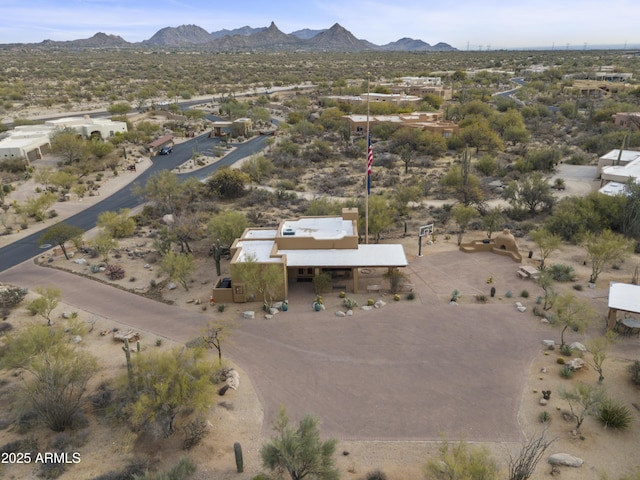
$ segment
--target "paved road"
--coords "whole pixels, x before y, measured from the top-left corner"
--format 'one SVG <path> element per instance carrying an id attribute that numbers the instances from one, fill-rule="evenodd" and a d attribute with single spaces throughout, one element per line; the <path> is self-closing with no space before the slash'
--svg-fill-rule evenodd
<path id="1" fill-rule="evenodd" d="M 144 199 L 134 194 L 130 185 L 100 202 L 65 220 L 66 223 L 77 226 L 86 231 L 95 227 L 98 215 L 105 211 L 116 211 L 123 208 L 132 208 L 142 204 Z M 192 156 L 194 149 L 202 151 L 212 148 L 219 140 L 209 139 L 206 134 L 175 146 L 172 154 L 154 157 L 152 166 L 139 176 L 136 183 L 144 185 L 150 176 L 162 170 L 170 170 L 183 163 Z M 40 253 L 38 241 L 44 232 L 40 231 L 33 234 L 0 249 L 0 272 L 36 256 Z M 241 144 L 237 144 L 236 149 L 220 160 L 199 170 L 178 175 L 182 179 L 193 177 L 204 179 L 223 166 L 231 165 L 239 160 L 262 150 L 265 146 L 267 137 L 259 136 Z"/>

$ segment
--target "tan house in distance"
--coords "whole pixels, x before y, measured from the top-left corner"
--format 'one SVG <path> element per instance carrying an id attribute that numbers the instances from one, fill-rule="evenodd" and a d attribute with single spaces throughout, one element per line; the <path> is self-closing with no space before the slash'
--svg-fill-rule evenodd
<path id="1" fill-rule="evenodd" d="M 444 117 L 442 112 L 414 112 L 409 114 L 387 115 L 369 115 L 369 122 L 370 127 L 377 124 L 386 123 L 392 123 L 408 127 L 416 128 L 440 134 L 447 138 L 458 132 L 459 128 L 457 124 L 453 122 L 443 120 Z M 349 121 L 351 132 L 354 135 L 362 135 L 366 134 L 367 124 L 367 115 L 347 115 L 343 117 Z"/>
<path id="2" fill-rule="evenodd" d="M 360 268 L 386 268 L 390 270 L 408 265 L 403 246 L 399 244 L 358 244 L 358 210 L 354 208 L 344 208 L 341 216 L 301 217 L 297 219 L 281 221 L 277 228 L 247 228 L 240 238 L 236 239 L 231 247 L 230 278 L 218 278 L 213 289 L 213 296 L 217 302 L 243 302 L 261 300 L 255 292 L 251 292 L 241 277 L 238 265 L 246 261 L 254 261 L 262 265 L 275 265 L 282 269 L 284 281 L 282 285 L 275 287 L 277 300 L 286 300 L 290 284 L 295 283 L 309 284 L 309 292 L 313 292 L 312 282 L 316 276 L 326 272 L 332 277 L 332 288 L 357 293 L 366 281 L 360 278 Z"/>

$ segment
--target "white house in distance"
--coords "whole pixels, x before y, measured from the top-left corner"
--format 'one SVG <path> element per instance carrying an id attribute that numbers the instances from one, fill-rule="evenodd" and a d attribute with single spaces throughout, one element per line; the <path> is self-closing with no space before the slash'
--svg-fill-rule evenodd
<path id="1" fill-rule="evenodd" d="M 598 164 L 598 173 L 601 179 L 601 185 L 600 192 L 609 195 L 623 194 L 625 183 L 631 178 L 635 179 L 636 183 L 640 178 L 640 151 L 623 150 L 615 149 L 600 157 Z"/>
<path id="2" fill-rule="evenodd" d="M 124 133 L 128 130 L 126 122 L 113 121 L 106 118 L 92 118 L 86 116 L 82 117 L 69 117 L 46 121 L 43 125 L 29 125 L 19 126 L 5 133 L 0 139 L 0 159 L 11 158 L 23 158 L 30 162 L 41 158 L 51 150 L 51 139 L 56 130 L 67 128 L 74 130 L 78 135 L 84 138 L 96 137 L 106 139 L 113 136 L 117 133 Z"/>

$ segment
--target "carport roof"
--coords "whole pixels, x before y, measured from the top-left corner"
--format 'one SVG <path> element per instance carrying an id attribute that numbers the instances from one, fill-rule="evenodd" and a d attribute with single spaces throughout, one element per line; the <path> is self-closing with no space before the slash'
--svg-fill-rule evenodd
<path id="1" fill-rule="evenodd" d="M 287 267 L 394 267 L 407 266 L 408 262 L 402 244 L 377 244 L 375 245 L 358 245 L 358 249 L 338 249 L 278 250 L 278 254 L 285 254 Z"/>
<path id="2" fill-rule="evenodd" d="M 636 313 L 640 313 L 640 286 L 638 285 L 619 283 L 610 283 L 608 306 L 617 310 Z"/>

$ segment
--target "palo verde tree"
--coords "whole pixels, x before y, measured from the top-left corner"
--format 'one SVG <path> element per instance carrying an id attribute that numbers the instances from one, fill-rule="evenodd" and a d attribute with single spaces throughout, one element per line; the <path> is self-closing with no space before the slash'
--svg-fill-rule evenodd
<path id="1" fill-rule="evenodd" d="M 577 332 L 584 330 L 590 324 L 598 318 L 598 312 L 585 301 L 579 299 L 569 291 L 557 296 L 553 306 L 553 323 L 561 328 L 561 348 L 565 345 L 564 333 L 569 328 Z"/>
<path id="2" fill-rule="evenodd" d="M 62 431 L 71 426 L 81 408 L 87 384 L 97 370 L 96 359 L 86 352 L 76 350 L 68 341 L 66 332 L 61 328 L 57 329 L 35 324 L 27 327 L 18 334 L 10 337 L 0 363 L 0 367 L 25 370 L 24 382 L 20 389 L 18 398 L 22 409 L 26 408 L 36 413 L 38 419 L 53 431 Z"/>
<path id="3" fill-rule="evenodd" d="M 628 256 L 631 252 L 632 248 L 631 242 L 622 235 L 614 233 L 610 230 L 605 230 L 598 234 L 590 234 L 586 242 L 586 248 L 588 256 L 592 264 L 592 271 L 589 282 L 595 283 L 599 275 L 607 264 L 622 260 Z"/>
<path id="4" fill-rule="evenodd" d="M 170 279 L 176 281 L 181 284 L 186 291 L 189 291 L 188 279 L 195 268 L 195 262 L 192 254 L 182 254 L 169 251 L 162 259 L 160 267 L 163 272 L 167 273 Z"/>
<path id="5" fill-rule="evenodd" d="M 236 271 L 241 281 L 247 285 L 249 292 L 259 294 L 263 303 L 264 310 L 268 310 L 273 304 L 274 299 L 276 295 L 281 294 L 284 283 L 284 273 L 282 264 L 268 263 L 259 263 L 254 255 L 247 255 L 242 262 L 236 262 L 235 267 Z"/>
<path id="6" fill-rule="evenodd" d="M 503 214 L 501 207 L 497 206 L 492 208 L 482 216 L 482 220 L 483 226 L 486 230 L 487 238 L 491 239 L 493 232 L 497 231 L 500 227 L 504 219 Z"/>
<path id="7" fill-rule="evenodd" d="M 453 165 L 442 178 L 440 182 L 443 186 L 448 187 L 453 193 L 456 199 L 464 205 L 467 206 L 481 203 L 484 197 L 478 177 L 471 172 L 471 156 L 468 149 L 465 149 L 461 157 L 461 161 L 460 165 Z"/>
<path id="8" fill-rule="evenodd" d="M 536 244 L 539 250 L 540 256 L 540 263 L 539 268 L 542 272 L 546 268 L 545 261 L 550 255 L 562 245 L 562 239 L 560 236 L 553 234 L 544 228 L 540 228 L 529 232 L 529 235 Z"/>
<path id="9" fill-rule="evenodd" d="M 53 311 L 57 306 L 61 297 L 61 290 L 51 287 L 43 288 L 39 287 L 35 289 L 40 296 L 30 302 L 27 306 L 28 311 L 33 315 L 38 315 L 47 320 L 47 325 L 51 327 L 51 315 Z"/>
<path id="10" fill-rule="evenodd" d="M 39 246 L 46 244 L 55 244 L 60 247 L 67 261 L 69 258 L 66 247 L 66 243 L 82 237 L 84 231 L 79 227 L 61 222 L 48 229 L 40 238 L 38 242 Z"/>
<path id="11" fill-rule="evenodd" d="M 578 383 L 571 390 L 561 389 L 559 393 L 561 399 L 567 401 L 571 413 L 576 423 L 576 430 L 579 431 L 582 424 L 586 417 L 597 413 L 598 409 L 605 397 L 605 391 L 602 386 L 582 383 Z"/>
<path id="12" fill-rule="evenodd" d="M 531 216 L 542 210 L 550 210 L 554 204 L 555 200 L 551 192 L 550 185 L 540 172 L 534 172 L 516 181 L 510 182 L 503 192 L 503 198 L 509 201 L 513 209 L 517 211 L 527 211 Z"/>
<path id="13" fill-rule="evenodd" d="M 106 211 L 99 214 L 97 222 L 97 226 L 102 228 L 111 235 L 112 238 L 122 238 L 130 236 L 135 232 L 136 225 L 134 220 L 130 215 L 130 209 L 126 208 L 118 211 L 119 212 Z"/>
<path id="14" fill-rule="evenodd" d="M 207 358 L 206 349 L 202 348 L 176 348 L 163 352 L 151 350 L 141 352 L 133 358 L 133 400 L 125 408 L 133 425 L 139 428 L 149 428 L 154 433 L 159 432 L 161 436 L 168 437 L 175 432 L 175 419 L 181 412 L 190 411 L 200 414 L 206 411 L 215 399 L 215 387 L 211 379 L 211 373 L 215 368 Z M 125 380 L 122 385 L 129 385 Z"/>
<path id="15" fill-rule="evenodd" d="M 586 346 L 587 350 L 590 355 L 584 360 L 599 374 L 598 383 L 602 384 L 604 380 L 603 369 L 603 364 L 607 357 L 609 349 L 613 344 L 615 340 L 614 332 L 609 331 L 604 335 L 599 337 L 595 337 L 588 340 Z"/>
<path id="16" fill-rule="evenodd" d="M 509 473 L 508 480 L 528 480 L 532 475 L 537 465 L 542 458 L 545 452 L 552 444 L 554 440 L 546 440 L 544 430 L 541 434 L 531 436 L 527 442 L 523 444 L 517 456 L 510 456 L 509 461 Z"/>
<path id="17" fill-rule="evenodd" d="M 278 417 L 273 425 L 275 434 L 270 441 L 261 448 L 261 455 L 264 467 L 273 472 L 287 472 L 292 480 L 301 480 L 305 478 L 321 480 L 337 480 L 340 476 L 333 457 L 337 441 L 333 439 L 321 441 L 317 419 L 307 415 L 300 421 L 297 428 L 292 427 L 284 408 L 281 408 Z"/>
<path id="18" fill-rule="evenodd" d="M 471 220 L 477 215 L 477 211 L 473 207 L 467 206 L 463 204 L 456 204 L 452 210 L 453 217 L 458 227 L 457 242 L 458 246 L 462 243 L 462 239 L 468 225 Z"/>

